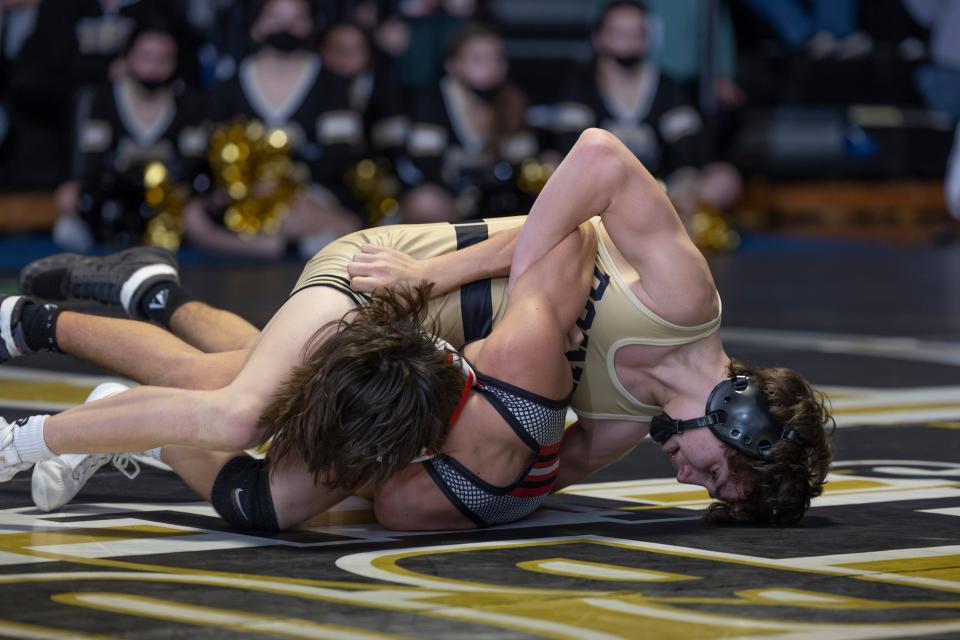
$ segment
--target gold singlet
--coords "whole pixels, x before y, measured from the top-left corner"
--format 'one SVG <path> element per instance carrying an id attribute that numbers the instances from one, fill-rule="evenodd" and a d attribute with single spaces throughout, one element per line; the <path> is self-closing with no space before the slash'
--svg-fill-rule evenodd
<path id="1" fill-rule="evenodd" d="M 720 316 L 707 323 L 694 327 L 684 327 L 665 321 L 645 306 L 628 287 L 632 268 L 615 246 L 598 218 L 591 220 L 598 231 L 598 249 L 590 297 L 578 323 L 584 334 L 584 341 L 579 351 L 568 354 L 576 385 L 572 406 L 579 415 L 592 418 L 648 421 L 662 409 L 640 402 L 619 382 L 614 366 L 614 357 L 620 347 L 632 344 L 667 346 L 694 342 L 715 332 L 720 327 Z M 307 263 L 292 293 L 313 286 L 327 286 L 342 292 L 362 305 L 368 297 L 350 289 L 347 265 L 363 244 L 386 246 L 421 260 L 467 247 L 521 225 L 525 215 L 467 223 L 447 224 L 396 225 L 364 230 L 350 234 L 328 245 Z M 497 278 L 468 284 L 431 302 L 430 313 L 438 321 L 440 336 L 459 347 L 468 342 L 486 337 L 503 316 L 506 308 L 506 278 Z"/>
<path id="2" fill-rule="evenodd" d="M 647 421 L 662 412 L 662 408 L 641 402 L 623 386 L 616 373 L 614 361 L 617 350 L 628 345 L 676 346 L 694 342 L 710 335 L 719 329 L 721 318 L 719 312 L 716 318 L 702 325 L 687 327 L 668 322 L 649 309 L 628 286 L 628 280 L 637 281 L 636 272 L 614 244 L 599 218 L 592 218 L 592 222 L 597 230 L 598 246 L 593 283 L 585 309 L 578 322 L 585 339 L 578 351 L 567 355 L 572 364 L 576 388 L 572 405 L 578 415 L 598 419 Z"/>
<path id="3" fill-rule="evenodd" d="M 418 259 L 424 259 L 466 248 L 524 223 L 525 215 L 454 224 L 443 223 L 427 224 L 393 225 L 362 230 L 343 237 L 326 246 L 307 263 L 292 293 L 313 286 L 325 286 L 333 288 L 349 296 L 358 304 L 363 304 L 369 297 L 351 289 L 347 268 L 353 256 L 360 252 L 360 247 L 365 244 L 382 246 L 398 250 Z M 506 278 L 479 281 L 465 285 L 458 290 L 432 300 L 429 307 L 430 316 L 438 321 L 438 334 L 458 348 L 469 342 L 486 337 L 503 316 L 506 308 Z"/>

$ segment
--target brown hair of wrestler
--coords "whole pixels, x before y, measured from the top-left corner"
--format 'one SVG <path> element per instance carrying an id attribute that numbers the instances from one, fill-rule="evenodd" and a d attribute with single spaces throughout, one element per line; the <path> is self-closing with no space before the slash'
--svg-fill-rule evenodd
<path id="1" fill-rule="evenodd" d="M 422 285 L 415 288 L 388 289 L 338 320 L 323 326 L 309 343 L 304 363 L 293 370 L 259 420 L 262 445 L 272 438 L 268 456 L 271 466 L 289 455 L 301 456 L 317 483 L 353 491 L 371 481 L 379 484 L 409 464 L 425 449 L 440 450 L 465 383 L 461 368 L 451 360 L 450 353 L 437 347 L 427 313 L 430 286 Z"/>
<path id="2" fill-rule="evenodd" d="M 833 455 L 831 444 L 832 429 L 828 433 L 827 424 L 834 424 L 827 400 L 823 393 L 815 390 L 795 371 L 785 368 L 762 368 L 731 360 L 730 376 L 743 375 L 759 380 L 768 400 L 770 413 L 787 431 L 796 431 L 796 440 L 781 440 L 772 448 L 773 459 L 767 461 L 750 458 L 728 447 L 727 456 L 731 479 L 742 489 L 743 497 L 738 501 L 712 503 L 706 515 L 706 521 L 716 523 L 745 522 L 788 525 L 797 523 L 810 506 L 811 499 L 821 494 Z"/>

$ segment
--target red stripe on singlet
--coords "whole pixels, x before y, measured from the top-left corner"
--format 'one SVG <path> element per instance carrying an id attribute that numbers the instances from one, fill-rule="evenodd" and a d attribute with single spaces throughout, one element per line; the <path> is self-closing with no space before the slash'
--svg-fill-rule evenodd
<path id="1" fill-rule="evenodd" d="M 457 406 L 451 418 L 448 433 L 452 432 L 464 408 L 470 392 L 474 385 L 475 379 L 472 372 L 468 372 L 466 382 L 461 394 L 461 396 Z"/>
<path id="2" fill-rule="evenodd" d="M 552 456 L 559 452 L 562 443 L 557 443 L 552 445 L 541 446 L 538 453 L 538 457 L 542 460 L 548 456 Z"/>
<path id="3" fill-rule="evenodd" d="M 557 456 L 552 456 L 544 460 L 539 460 L 533 464 L 533 469 L 545 469 L 548 467 L 552 467 L 557 461 Z"/>
<path id="4" fill-rule="evenodd" d="M 543 485 L 541 484 L 552 482 L 559 473 L 559 466 L 557 469 L 549 473 L 542 475 L 527 474 L 519 484 L 519 486 L 533 487 Z"/>

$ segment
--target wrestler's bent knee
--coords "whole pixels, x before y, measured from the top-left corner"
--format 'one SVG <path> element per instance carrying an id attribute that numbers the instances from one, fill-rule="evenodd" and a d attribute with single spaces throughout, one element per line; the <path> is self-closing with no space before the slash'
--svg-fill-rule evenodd
<path id="1" fill-rule="evenodd" d="M 214 482 L 211 497 L 212 505 L 219 515 L 233 527 L 238 529 L 273 533 L 279 531 L 279 526 L 270 489 L 269 472 L 266 461 L 257 459 L 244 455 L 232 459 L 224 465 Z"/>

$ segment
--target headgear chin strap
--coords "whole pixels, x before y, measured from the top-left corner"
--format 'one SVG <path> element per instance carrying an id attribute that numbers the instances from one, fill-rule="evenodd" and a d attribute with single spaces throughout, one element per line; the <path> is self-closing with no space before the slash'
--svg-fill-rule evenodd
<path id="1" fill-rule="evenodd" d="M 712 390 L 706 405 L 706 416 L 687 420 L 676 420 L 664 413 L 652 419 L 650 433 L 653 440 L 662 445 L 672 436 L 688 429 L 707 427 L 722 441 L 748 457 L 763 460 L 774 460 L 771 450 L 774 444 L 782 439 L 797 440 L 796 432 L 792 430 L 785 432 L 780 424 L 770 415 L 768 401 L 758 381 L 751 377 L 739 375 L 725 379 Z"/>

